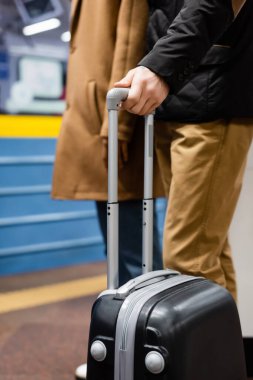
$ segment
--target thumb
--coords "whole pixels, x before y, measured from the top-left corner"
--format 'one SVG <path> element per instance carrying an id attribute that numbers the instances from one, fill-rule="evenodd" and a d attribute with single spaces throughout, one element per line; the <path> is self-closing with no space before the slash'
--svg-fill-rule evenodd
<path id="1" fill-rule="evenodd" d="M 127 87 L 125 88 L 131 87 L 131 83 L 132 83 L 135 71 L 134 69 L 132 70 L 131 70 L 127 73 L 125 77 L 124 77 L 119 81 L 114 83 L 114 87 Z"/>

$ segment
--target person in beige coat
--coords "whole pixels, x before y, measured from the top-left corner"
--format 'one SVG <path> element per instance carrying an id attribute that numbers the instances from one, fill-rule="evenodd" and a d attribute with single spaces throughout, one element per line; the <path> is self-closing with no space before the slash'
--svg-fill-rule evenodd
<path id="1" fill-rule="evenodd" d="M 148 6 L 146 0 L 115 0 L 111 1 L 103 0 L 73 0 L 71 14 L 71 38 L 67 77 L 67 104 L 58 141 L 53 180 L 53 187 L 52 194 L 54 198 L 63 199 L 87 199 L 103 201 L 107 200 L 107 169 L 103 162 L 106 158 L 106 145 L 108 133 L 108 119 L 105 101 L 107 92 L 130 68 L 134 67 L 144 54 L 146 27 L 148 15 Z M 119 117 L 119 132 L 121 167 L 119 175 L 119 200 L 141 199 L 143 195 L 143 119 L 134 117 L 122 111 Z M 156 197 L 163 195 L 163 189 L 155 159 L 154 193 Z M 133 128 L 133 124 L 138 124 Z"/>
<path id="2" fill-rule="evenodd" d="M 52 197 L 58 199 L 77 199 L 96 200 L 99 220 L 104 239 L 106 239 L 107 162 L 108 117 L 105 103 L 107 91 L 131 68 L 135 66 L 139 59 L 144 55 L 146 30 L 148 15 L 148 6 L 146 0 L 115 0 L 111 1 L 103 0 L 74 0 L 71 5 L 71 38 L 67 77 L 67 102 L 57 146 L 53 180 Z M 143 118 L 130 115 L 126 111 L 119 114 L 119 149 L 120 153 L 119 166 L 119 201 L 125 201 L 120 203 L 120 254 L 122 258 L 120 262 L 120 284 L 141 273 L 141 224 L 143 188 Z M 154 254 L 154 267 L 159 269 L 162 265 L 157 228 L 155 225 Z M 163 195 L 163 188 L 155 159 L 154 192 L 155 197 Z"/>

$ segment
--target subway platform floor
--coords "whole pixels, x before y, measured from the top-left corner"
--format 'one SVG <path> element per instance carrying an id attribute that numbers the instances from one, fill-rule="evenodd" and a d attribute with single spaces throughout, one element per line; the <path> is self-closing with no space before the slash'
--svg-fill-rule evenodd
<path id="1" fill-rule="evenodd" d="M 83 265 L 61 269 L 9 277 L 0 278 L 0 369 L 0 380 L 73 380 L 75 368 L 86 360 L 86 351 L 91 307 L 98 293 L 105 288 L 105 263 L 97 263 L 92 265 Z"/>
<path id="2" fill-rule="evenodd" d="M 97 295 L 106 285 L 105 273 L 106 269 L 105 262 L 82 265 L 60 269 L 0 278 L 0 380 L 73 380 L 75 368 L 86 360 L 88 333 L 91 307 Z"/>

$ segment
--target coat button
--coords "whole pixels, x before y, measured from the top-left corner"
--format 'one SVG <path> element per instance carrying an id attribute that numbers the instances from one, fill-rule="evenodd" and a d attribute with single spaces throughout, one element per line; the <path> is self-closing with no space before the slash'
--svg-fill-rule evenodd
<path id="1" fill-rule="evenodd" d="M 91 355 L 96 361 L 100 362 L 104 360 L 106 356 L 107 352 L 107 351 L 106 347 L 102 341 L 97 340 L 92 343 L 90 351 Z"/>
<path id="2" fill-rule="evenodd" d="M 147 369 L 147 370 L 153 374 L 160 374 L 163 370 L 165 366 L 165 361 L 163 357 L 159 352 L 155 351 L 150 351 L 146 356 L 145 361 L 145 365 Z"/>

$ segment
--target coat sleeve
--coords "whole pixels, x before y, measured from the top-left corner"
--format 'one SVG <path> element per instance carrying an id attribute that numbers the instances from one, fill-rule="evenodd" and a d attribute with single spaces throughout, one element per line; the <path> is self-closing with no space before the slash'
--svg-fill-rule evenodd
<path id="1" fill-rule="evenodd" d="M 115 82 L 121 79 L 128 71 L 136 66 L 139 60 L 143 57 L 145 46 L 148 15 L 148 7 L 147 0 L 122 0 L 121 3 L 118 18 L 117 27 L 115 48 L 112 66 L 111 76 L 108 89 L 112 88 Z M 134 130 L 133 126 L 136 117 L 124 111 L 119 113 L 119 139 L 121 140 L 130 141 Z M 103 116 L 103 121 L 100 135 L 107 137 L 108 135 L 108 114 L 106 109 Z"/>
<path id="2" fill-rule="evenodd" d="M 171 93 L 176 92 L 185 84 L 192 74 L 197 68 L 210 47 L 214 44 L 233 21 L 234 15 L 231 0 L 186 0 L 184 6 L 168 30 L 166 35 L 157 42 L 151 52 L 140 61 L 139 65 L 144 66 L 163 77 L 170 86 Z"/>

